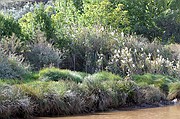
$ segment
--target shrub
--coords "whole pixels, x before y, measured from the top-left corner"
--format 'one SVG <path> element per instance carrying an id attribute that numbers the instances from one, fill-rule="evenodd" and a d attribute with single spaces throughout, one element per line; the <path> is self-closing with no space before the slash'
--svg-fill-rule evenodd
<path id="1" fill-rule="evenodd" d="M 24 61 L 24 60 L 23 56 L 15 55 L 16 54 L 7 53 L 3 50 L 5 49 L 0 48 L 0 78 L 7 79 L 22 79 L 24 75 L 28 74 L 29 72 L 29 65 L 28 65 L 22 61 Z"/>
<path id="2" fill-rule="evenodd" d="M 56 68 L 47 68 L 40 70 L 39 75 L 41 80 L 46 80 L 46 81 L 50 80 L 54 81 L 63 80 L 71 80 L 77 82 L 82 82 L 83 78 L 78 72 L 76 72 L 68 70 L 63 70 Z"/>
<path id="3" fill-rule="evenodd" d="M 117 48 L 113 49 L 110 59 L 107 68 L 108 70 L 115 73 L 119 73 L 122 76 L 130 75 L 135 74 L 140 74 L 149 73 L 156 74 L 169 75 L 175 77 L 179 77 L 179 62 L 171 57 L 174 55 L 167 48 L 155 42 L 151 43 L 147 42 L 147 40 L 141 37 L 137 36 L 124 36 L 123 40 L 118 42 Z"/>
<path id="4" fill-rule="evenodd" d="M 54 66 L 59 67 L 60 67 L 60 65 L 65 56 L 64 53 L 66 51 L 62 51 L 56 48 L 50 43 L 47 42 L 45 37 L 42 35 L 44 34 L 38 33 L 36 40 L 28 46 L 28 50 L 29 49 L 26 53 L 25 51 L 26 60 L 29 61 L 32 66 L 34 70 L 39 70 L 44 67 Z"/>
<path id="5" fill-rule="evenodd" d="M 0 29 L 1 33 L 0 34 L 0 38 L 4 36 L 7 37 L 12 36 L 13 33 L 17 35 L 19 38 L 21 35 L 21 28 L 17 21 L 15 21 L 12 17 L 8 16 L 5 16 L 0 13 Z"/>
<path id="6" fill-rule="evenodd" d="M 48 41 L 49 39 L 53 39 L 55 38 L 55 34 L 54 30 L 55 30 L 53 27 L 52 23 L 51 16 L 46 13 L 45 6 L 41 3 L 36 6 L 33 6 L 36 8 L 31 12 L 26 13 L 28 14 L 23 15 L 23 17 L 18 20 L 20 27 L 21 25 L 22 32 L 26 38 L 26 39 L 30 39 L 34 37 L 35 33 L 35 31 L 39 29 L 43 32 L 44 32 L 46 37 L 47 37 Z"/>
<path id="7" fill-rule="evenodd" d="M 69 52 L 70 52 L 66 59 L 64 63 L 66 68 L 78 71 L 82 71 L 90 73 L 93 73 L 98 71 L 105 70 L 105 66 L 106 67 L 108 62 L 109 56 L 111 53 L 111 48 L 115 48 L 113 47 L 116 46 L 116 42 L 118 44 L 117 39 L 116 41 L 113 37 L 113 34 L 115 34 L 114 37 L 117 38 L 119 37 L 117 33 L 112 30 L 108 31 L 105 27 L 97 25 L 98 26 L 93 26 L 93 28 L 85 27 L 78 26 L 78 27 L 75 26 L 70 29 L 68 34 L 67 34 L 70 39 L 71 39 L 71 43 L 69 45 Z"/>
<path id="8" fill-rule="evenodd" d="M 129 105 L 140 104 L 140 97 L 139 86 L 135 83 L 131 81 L 124 81 L 106 80 L 108 81 L 98 80 L 87 79 L 83 82 L 82 86 L 84 86 L 85 90 L 86 93 L 84 94 L 88 97 L 89 97 L 90 102 L 89 103 L 90 107 L 88 109 L 90 108 L 91 109 L 105 110 L 108 108 L 117 108 L 122 106 Z"/>

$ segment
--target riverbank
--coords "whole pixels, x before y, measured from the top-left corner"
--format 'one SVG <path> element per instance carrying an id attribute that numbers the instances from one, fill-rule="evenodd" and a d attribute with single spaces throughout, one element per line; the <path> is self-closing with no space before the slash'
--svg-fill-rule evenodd
<path id="1" fill-rule="evenodd" d="M 141 79 L 133 78 L 128 80 L 123 78 L 118 75 L 113 74 L 109 72 L 100 72 L 93 74 L 89 74 L 81 72 L 76 72 L 69 70 L 65 70 L 54 68 L 45 68 L 47 69 L 40 70 L 39 73 L 29 79 L 23 80 L 0 80 L 0 99 L 1 107 L 0 118 L 4 119 L 9 118 L 23 118 L 44 117 L 48 116 L 52 117 L 61 116 L 77 115 L 84 114 L 89 114 L 97 112 L 103 112 L 118 109 L 122 109 L 127 108 L 131 109 L 148 108 L 157 107 L 167 105 L 172 105 L 171 101 L 167 99 L 167 95 L 162 92 L 166 92 L 166 88 L 164 88 L 160 85 L 170 85 L 165 83 L 164 79 L 168 80 L 167 78 L 162 78 L 166 76 L 159 76 L 153 75 L 154 79 L 147 79 L 152 83 L 147 85 L 141 85 L 136 82 L 142 79 L 143 75 L 137 77 Z M 174 92 L 178 92 L 178 85 L 177 88 L 173 88 Z M 161 83 L 157 85 L 157 80 L 161 82 Z"/>

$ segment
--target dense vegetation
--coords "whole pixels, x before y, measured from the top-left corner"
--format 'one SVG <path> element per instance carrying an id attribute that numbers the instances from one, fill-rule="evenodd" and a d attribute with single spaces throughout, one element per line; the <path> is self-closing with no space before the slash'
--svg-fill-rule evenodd
<path id="1" fill-rule="evenodd" d="M 102 111 L 114 108 L 119 108 L 124 106 L 148 104 L 149 105 L 156 105 L 161 102 L 165 103 L 168 100 L 172 100 L 175 98 L 180 98 L 180 53 L 178 44 L 169 44 L 171 43 L 180 43 L 180 0 L 86 0 L 51 0 L 46 3 L 32 3 L 18 2 L 14 4 L 9 4 L 1 9 L 0 20 L 0 118 L 30 118 L 34 116 L 53 116 L 77 114 L 98 111 Z"/>
<path id="2" fill-rule="evenodd" d="M 169 87 L 171 86 L 170 91 L 171 92 L 168 96 L 169 98 L 174 99 L 178 91 L 179 83 L 177 83 L 178 79 L 173 79 L 175 78 L 159 75 L 154 75 L 146 74 L 142 76 L 135 76 L 131 80 L 125 79 L 120 78 L 120 76 L 107 72 L 100 72 L 92 75 L 84 73 L 78 72 L 74 72 L 67 70 L 62 70 L 54 68 L 48 69 L 43 69 L 37 74 L 32 77 L 26 77 L 26 80 L 21 81 L 19 80 L 9 80 L 5 79 L 0 81 L 0 97 L 1 95 L 0 101 L 1 105 L 0 118 L 4 119 L 9 118 L 31 118 L 34 116 L 57 116 L 78 114 L 99 111 L 104 111 L 109 109 L 137 105 L 151 105 L 158 106 L 159 102 L 163 102 L 160 104 L 169 104 L 167 101 L 167 94 L 163 91 L 169 91 Z M 146 80 L 147 84 L 142 84 L 145 77 L 149 78 L 144 80 Z M 177 85 L 174 89 L 172 85 Z M 83 80 L 78 80 L 81 78 Z"/>

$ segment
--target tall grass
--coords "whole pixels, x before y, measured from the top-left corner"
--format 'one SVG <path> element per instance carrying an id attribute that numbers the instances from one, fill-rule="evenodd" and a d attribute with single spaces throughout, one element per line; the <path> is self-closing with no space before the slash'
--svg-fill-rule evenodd
<path id="1" fill-rule="evenodd" d="M 57 116 L 79 114 L 99 111 L 103 111 L 114 108 L 118 108 L 131 105 L 152 104 L 157 103 L 162 101 L 166 101 L 166 97 L 159 89 L 152 86 L 142 86 L 137 84 L 131 80 L 123 80 L 118 76 L 114 74 L 106 72 L 100 72 L 93 75 L 89 75 L 94 78 L 86 78 L 85 74 L 77 72 L 72 73 L 77 73 L 83 77 L 84 76 L 83 80 L 77 83 L 77 80 L 66 80 L 67 77 L 64 77 L 64 80 L 60 80 L 56 81 L 52 80 L 47 81 L 35 80 L 32 82 L 13 82 L 15 81 L 10 82 L 6 82 L 0 81 L 0 101 L 1 105 L 0 112 L 1 113 L 0 117 L 3 118 L 20 117 L 25 118 L 29 118 L 33 116 Z M 50 76 L 52 77 L 56 76 L 56 73 Z M 59 73 L 60 69 L 56 69 Z M 69 71 L 70 70 L 64 70 Z M 20 110 L 23 109 L 23 111 Z"/>
<path id="2" fill-rule="evenodd" d="M 12 86 L 5 84 L 0 84 L 0 118 L 4 119 L 11 118 L 18 118 L 16 117 L 25 118 L 31 118 L 33 114 L 34 108 L 34 104 L 29 97 L 23 94 L 20 89 L 13 86 Z"/>
<path id="3" fill-rule="evenodd" d="M 176 98 L 179 99 L 180 99 L 180 82 L 175 82 L 177 83 L 172 83 L 170 86 L 170 91 L 169 92 L 168 99 L 172 100 Z"/>

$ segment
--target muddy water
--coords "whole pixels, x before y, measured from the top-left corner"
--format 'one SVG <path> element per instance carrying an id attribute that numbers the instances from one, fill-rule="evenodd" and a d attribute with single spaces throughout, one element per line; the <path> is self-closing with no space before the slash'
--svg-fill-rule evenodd
<path id="1" fill-rule="evenodd" d="M 155 108 L 141 109 L 133 110 L 129 110 L 117 111 L 102 113 L 97 113 L 89 115 L 80 116 L 68 117 L 64 117 L 48 118 L 37 118 L 40 119 L 180 119 L 180 105 L 178 105 L 174 106 L 163 107 Z"/>

